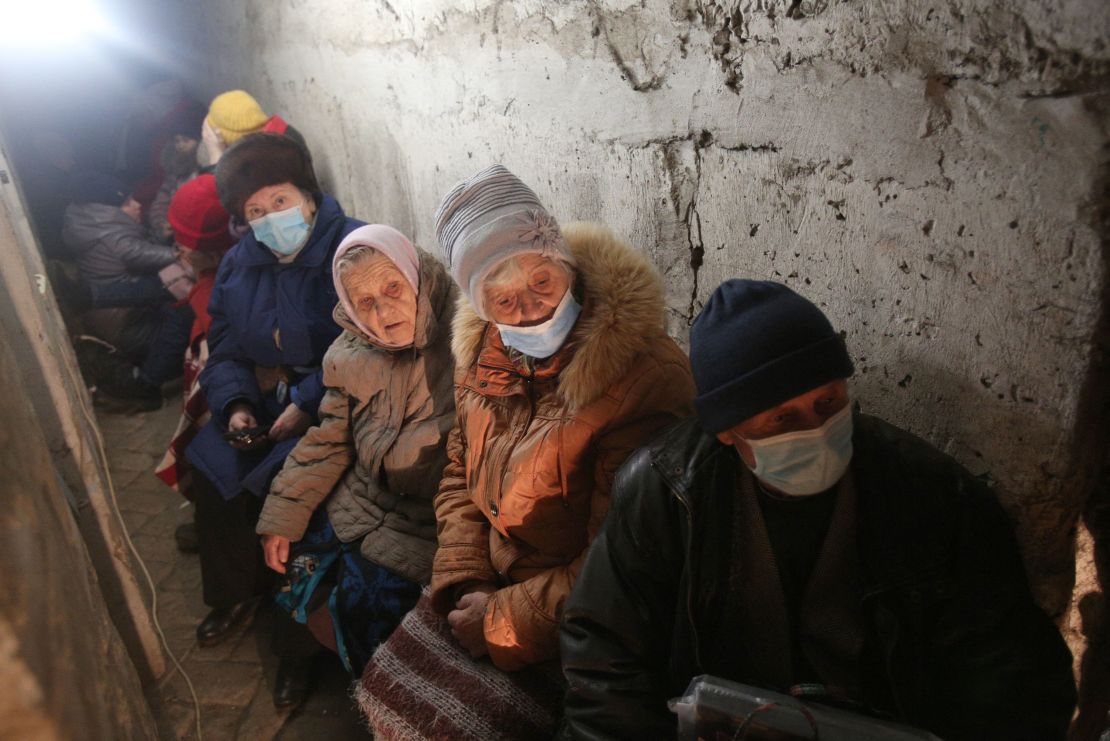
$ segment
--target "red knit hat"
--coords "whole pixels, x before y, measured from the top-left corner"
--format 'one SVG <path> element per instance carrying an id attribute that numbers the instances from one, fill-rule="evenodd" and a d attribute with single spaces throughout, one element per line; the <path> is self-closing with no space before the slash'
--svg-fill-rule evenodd
<path id="1" fill-rule="evenodd" d="M 230 248 L 236 240 L 229 230 L 230 216 L 220 203 L 214 176 L 210 174 L 203 174 L 189 181 L 180 187 L 172 198 L 167 215 L 168 220 L 174 232 L 176 242 L 185 248 L 206 252 L 223 252 Z"/>

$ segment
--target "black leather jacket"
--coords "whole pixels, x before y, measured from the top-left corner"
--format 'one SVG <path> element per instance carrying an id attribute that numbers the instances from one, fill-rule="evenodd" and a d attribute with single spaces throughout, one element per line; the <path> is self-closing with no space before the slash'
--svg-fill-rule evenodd
<path id="1" fill-rule="evenodd" d="M 897 720 L 926 728 L 945 739 L 1063 739 L 1076 700 L 1070 655 L 1057 629 L 1033 601 L 1009 521 L 985 484 L 929 444 L 876 418 L 855 414 L 852 465 L 857 499 L 857 540 L 865 586 L 862 601 L 866 630 L 861 669 L 866 704 Z M 562 660 L 569 685 L 563 736 L 578 739 L 674 739 L 676 725 L 665 700 L 682 694 L 690 679 L 714 666 L 714 640 L 706 627 L 723 599 L 732 526 L 731 499 L 741 461 L 733 448 L 723 445 L 689 419 L 631 457 L 618 476 L 606 525 L 596 540 L 565 609 L 561 634 Z M 730 678 L 743 679 L 742 666 Z"/>

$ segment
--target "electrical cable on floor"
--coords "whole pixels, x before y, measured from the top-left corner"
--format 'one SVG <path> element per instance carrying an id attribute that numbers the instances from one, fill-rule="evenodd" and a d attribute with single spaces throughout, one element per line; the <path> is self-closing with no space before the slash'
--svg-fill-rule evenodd
<path id="1" fill-rule="evenodd" d="M 192 680 L 170 647 L 158 618 L 157 609 L 158 596 L 156 586 L 145 562 L 139 553 L 131 538 L 117 502 L 116 493 L 109 469 L 109 464 L 102 435 L 98 424 L 88 408 L 85 399 L 81 397 L 79 404 L 86 421 L 93 431 L 108 487 L 108 491 L 112 509 L 119 523 L 125 541 L 132 555 L 139 565 L 151 592 L 151 615 L 153 624 L 164 649 L 170 658 L 175 668 L 182 676 L 190 692 L 194 706 L 197 741 L 204 741 L 201 725 L 201 707 Z M 79 379 L 80 386 L 84 387 L 84 379 Z"/>

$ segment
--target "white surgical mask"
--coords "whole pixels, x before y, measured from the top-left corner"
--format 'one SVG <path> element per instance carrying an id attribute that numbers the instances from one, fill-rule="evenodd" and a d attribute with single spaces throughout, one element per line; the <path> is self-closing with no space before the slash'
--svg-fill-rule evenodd
<path id="1" fill-rule="evenodd" d="M 572 294 L 572 290 L 568 288 L 551 318 L 542 324 L 525 327 L 497 324 L 503 343 L 530 357 L 541 359 L 549 358 L 562 346 L 577 320 L 582 309 Z"/>
<path id="2" fill-rule="evenodd" d="M 201 136 L 201 143 L 197 150 L 197 160 L 200 167 L 215 166 L 226 149 L 219 134 L 206 120 L 202 125 Z"/>
<path id="3" fill-rule="evenodd" d="M 311 232 L 311 226 L 305 221 L 302 211 L 302 203 L 288 209 L 271 213 L 249 222 L 256 239 L 277 255 L 287 257 L 296 253 L 304 246 Z"/>
<path id="4" fill-rule="evenodd" d="M 828 419 L 823 425 L 814 429 L 788 433 L 756 440 L 744 440 L 750 447 L 755 460 L 752 472 L 761 482 L 788 495 L 805 496 L 820 493 L 832 487 L 846 472 L 853 454 L 852 437 L 853 431 L 851 405 L 847 405 Z"/>

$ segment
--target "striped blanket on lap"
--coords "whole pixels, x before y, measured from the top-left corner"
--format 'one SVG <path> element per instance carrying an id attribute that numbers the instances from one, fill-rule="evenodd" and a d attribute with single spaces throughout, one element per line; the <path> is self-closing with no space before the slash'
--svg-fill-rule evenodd
<path id="1" fill-rule="evenodd" d="M 374 654 L 356 690 L 356 698 L 376 740 L 455 739 L 527 741 L 552 738 L 560 718 L 565 686 L 557 661 L 512 673 L 499 672 L 487 659 L 473 660 L 454 640 L 444 619 L 433 612 L 426 589 L 416 606 Z"/>
<path id="2" fill-rule="evenodd" d="M 154 472 L 168 486 L 192 500 L 190 488 L 192 471 L 185 458 L 185 450 L 203 426 L 207 424 L 211 417 L 204 392 L 198 379 L 208 359 L 208 348 L 206 340 L 200 339 L 195 349 L 192 345 L 186 350 L 184 365 L 184 399 L 182 415 L 166 452 Z"/>

